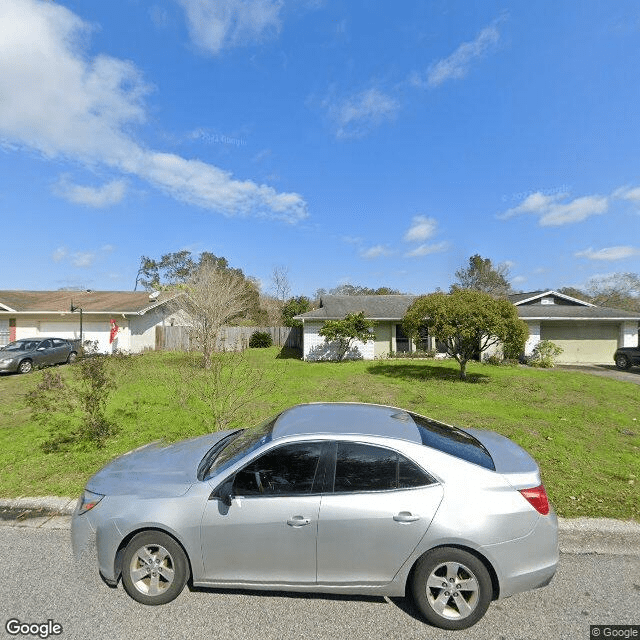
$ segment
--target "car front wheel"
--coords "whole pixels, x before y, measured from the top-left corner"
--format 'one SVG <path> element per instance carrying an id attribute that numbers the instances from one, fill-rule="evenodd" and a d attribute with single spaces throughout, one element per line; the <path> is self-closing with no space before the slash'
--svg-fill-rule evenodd
<path id="1" fill-rule="evenodd" d="M 412 588 L 414 600 L 424 617 L 433 625 L 444 629 L 455 630 L 465 629 L 475 624 L 485 613 L 491 601 L 493 592 L 491 578 L 485 565 L 475 556 L 470 553 L 457 548 L 441 547 L 426 553 L 418 562 L 414 571 Z"/>
<path id="2" fill-rule="evenodd" d="M 188 577 L 188 565 L 186 555 L 178 543 L 168 535 L 158 531 L 145 531 L 134 536 L 127 546 L 123 558 L 122 582 L 126 591 L 134 600 L 147 605 L 156 605 L 168 603 L 177 597 L 183 589 Z"/>
<path id="3" fill-rule="evenodd" d="M 623 370 L 629 369 L 631 365 L 629 358 L 625 354 L 616 355 L 615 362 L 617 368 Z"/>
<path id="4" fill-rule="evenodd" d="M 26 360 L 21 361 L 17 369 L 20 374 L 25 374 L 31 372 L 33 368 L 33 364 L 31 360 L 26 359 Z"/>
<path id="5" fill-rule="evenodd" d="M 67 359 L 67 363 L 70 364 L 71 364 L 76 361 L 77 357 L 77 353 L 75 352 L 71 352 L 68 357 Z"/>

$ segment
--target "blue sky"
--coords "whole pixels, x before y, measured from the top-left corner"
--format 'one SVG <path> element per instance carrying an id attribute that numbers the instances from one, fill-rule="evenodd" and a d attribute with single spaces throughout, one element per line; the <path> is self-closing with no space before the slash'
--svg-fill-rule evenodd
<path id="1" fill-rule="evenodd" d="M 524 291 L 582 285 L 591 277 L 640 270 L 640 7 L 632 1 L 512 2 L 376 2 L 316 0 L 114 0 L 100 3 L 83 0 L 1 0 L 0 5 L 0 219 L 4 231 L 0 289 L 54 289 L 73 286 L 95 289 L 132 290 L 141 254 L 153 257 L 183 249 L 213 252 L 262 282 L 266 292 L 274 266 L 286 267 L 294 294 L 305 294 L 346 283 L 423 293 L 450 286 L 456 270 L 475 253 L 509 265 L 514 287 Z"/>

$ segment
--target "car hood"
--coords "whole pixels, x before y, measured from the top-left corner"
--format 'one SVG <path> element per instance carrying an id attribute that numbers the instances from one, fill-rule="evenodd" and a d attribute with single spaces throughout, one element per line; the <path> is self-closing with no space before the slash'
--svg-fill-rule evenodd
<path id="1" fill-rule="evenodd" d="M 223 431 L 172 444 L 166 445 L 159 441 L 144 446 L 122 455 L 97 472 L 87 483 L 86 488 L 91 491 L 106 495 L 133 495 L 145 497 L 172 497 L 183 495 L 197 479 L 197 471 L 199 463 L 210 448 L 232 431 Z"/>

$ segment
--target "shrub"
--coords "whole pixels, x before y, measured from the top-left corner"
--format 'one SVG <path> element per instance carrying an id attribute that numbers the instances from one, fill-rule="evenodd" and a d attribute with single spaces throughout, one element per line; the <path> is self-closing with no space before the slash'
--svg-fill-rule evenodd
<path id="1" fill-rule="evenodd" d="M 529 366 L 544 368 L 552 368 L 555 363 L 555 358 L 563 352 L 563 349 L 551 341 L 543 340 L 536 345 L 528 362 Z"/>
<path id="2" fill-rule="evenodd" d="M 264 348 L 271 347 L 273 343 L 271 335 L 267 332 L 256 331 L 252 333 L 249 342 L 249 347 L 254 348 Z"/>

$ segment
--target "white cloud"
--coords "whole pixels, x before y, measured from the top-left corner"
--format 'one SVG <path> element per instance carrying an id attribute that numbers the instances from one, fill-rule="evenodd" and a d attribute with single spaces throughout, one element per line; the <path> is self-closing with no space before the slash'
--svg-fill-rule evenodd
<path id="1" fill-rule="evenodd" d="M 628 200 L 637 204 L 640 203 L 640 187 L 631 188 L 627 187 L 621 187 L 615 191 L 612 195 L 612 197 L 622 199 Z"/>
<path id="2" fill-rule="evenodd" d="M 577 257 L 584 257 L 591 260 L 608 261 L 612 261 L 619 260 L 640 255 L 640 249 L 630 246 L 614 246 L 596 250 L 591 248 L 580 251 L 573 254 Z"/>
<path id="3" fill-rule="evenodd" d="M 73 203 L 98 208 L 104 208 L 119 203 L 124 199 L 126 192 L 127 184 L 125 180 L 121 179 L 111 181 L 99 187 L 94 187 L 72 184 L 66 175 L 61 177 L 59 181 L 54 187 L 54 192 L 59 196 Z"/>
<path id="4" fill-rule="evenodd" d="M 407 242 L 421 242 L 426 240 L 434 235 L 438 224 L 434 218 L 427 217 L 422 215 L 413 216 L 411 226 L 405 234 L 404 239 Z"/>
<path id="5" fill-rule="evenodd" d="M 420 257 L 436 253 L 440 253 L 446 251 L 449 247 L 449 243 L 445 241 L 438 243 L 429 245 L 427 244 L 423 244 L 410 251 L 405 254 L 405 257 Z"/>
<path id="6" fill-rule="evenodd" d="M 92 252 L 76 252 L 71 257 L 72 264 L 76 267 L 83 268 L 87 268 L 92 266 L 96 258 L 96 254 Z"/>
<path id="7" fill-rule="evenodd" d="M 539 191 L 527 197 L 520 205 L 506 211 L 498 216 L 501 219 L 507 219 L 522 214 L 528 214 L 539 215 L 539 226 L 556 226 L 583 221 L 589 217 L 606 213 L 609 205 L 609 197 L 596 195 L 582 197 L 567 201 L 567 194 L 545 195 Z"/>
<path id="8" fill-rule="evenodd" d="M 59 262 L 64 259 L 67 255 L 67 251 L 66 247 L 60 247 L 56 249 L 52 255 L 52 258 L 54 262 Z"/>
<path id="9" fill-rule="evenodd" d="M 473 60 L 482 56 L 499 41 L 500 33 L 494 24 L 483 29 L 473 41 L 461 44 L 451 55 L 432 64 L 427 71 L 426 86 L 433 88 L 438 86 L 451 79 L 461 79 L 466 75 Z M 413 83 L 421 86 L 425 84 L 421 79 L 414 77 Z"/>
<path id="10" fill-rule="evenodd" d="M 328 108 L 330 118 L 334 121 L 336 129 L 335 133 L 338 138 L 352 138 L 361 137 L 384 122 L 394 118 L 400 106 L 397 100 L 374 87 L 343 100 L 331 103 L 325 100 L 325 104 Z"/>
<path id="11" fill-rule="evenodd" d="M 521 284 L 527 281 L 527 278 L 524 276 L 516 276 L 511 279 L 511 283 L 514 284 Z"/>
<path id="12" fill-rule="evenodd" d="M 49 157 L 63 157 L 90 164 L 103 164 L 127 174 L 146 180 L 176 199 L 227 215 L 255 215 L 295 222 L 307 217 L 306 204 L 300 195 L 293 193 L 278 193 L 268 186 L 235 179 L 231 173 L 206 163 L 143 148 L 129 133 L 130 126 L 144 121 L 146 116 L 143 100 L 149 89 L 132 63 L 101 55 L 89 60 L 81 47 L 89 28 L 79 17 L 57 3 L 34 0 L 2 0 L 0 7 L 0 143 L 34 149 Z"/>
<path id="13" fill-rule="evenodd" d="M 361 257 L 369 259 L 373 259 L 381 257 L 391 256 L 393 252 L 386 247 L 382 245 L 376 245 L 360 253 Z"/>
<path id="14" fill-rule="evenodd" d="M 283 0 L 177 0 L 185 11 L 190 35 L 195 44 L 209 53 L 216 54 L 225 48 L 243 45 L 262 40 L 269 35 L 278 33 L 281 26 L 279 14 L 284 4 Z"/>

